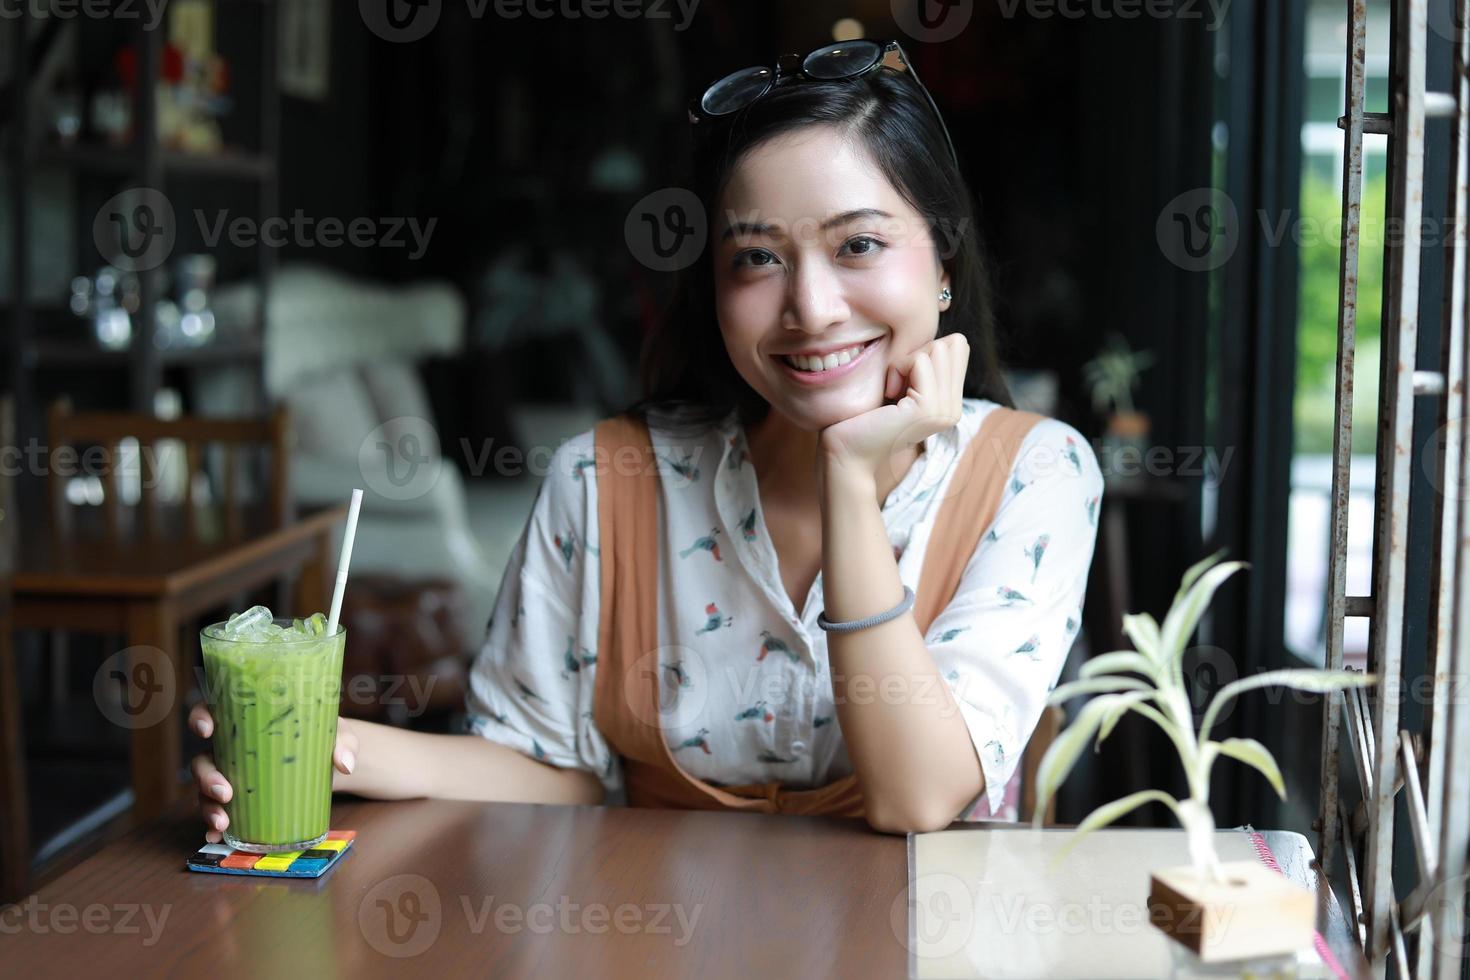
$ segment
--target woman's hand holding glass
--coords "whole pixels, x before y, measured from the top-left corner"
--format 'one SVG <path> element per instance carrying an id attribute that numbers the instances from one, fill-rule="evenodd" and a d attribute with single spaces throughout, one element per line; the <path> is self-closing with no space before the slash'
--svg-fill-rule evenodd
<path id="1" fill-rule="evenodd" d="M 192 759 L 191 770 L 197 786 L 200 809 L 207 828 L 205 839 L 211 843 L 220 843 L 229 821 L 224 805 L 232 798 L 233 788 L 216 766 L 211 754 L 201 754 Z M 334 768 L 338 773 L 350 774 L 356 766 L 359 740 L 351 720 L 339 717 L 335 744 L 332 759 Z M 190 710 L 188 722 L 190 729 L 202 737 L 209 738 L 214 732 L 214 721 L 206 703 L 201 701 Z"/>

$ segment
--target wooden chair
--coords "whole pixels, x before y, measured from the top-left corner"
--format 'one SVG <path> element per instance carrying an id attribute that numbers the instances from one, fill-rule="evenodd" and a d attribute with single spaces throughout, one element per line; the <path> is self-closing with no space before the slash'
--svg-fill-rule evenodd
<path id="1" fill-rule="evenodd" d="M 1036 814 L 1037 776 L 1041 760 L 1057 736 L 1065 720 L 1065 711 L 1059 705 L 1049 705 L 1044 709 L 1036 727 L 1025 749 L 1022 760 L 1021 800 L 1018 808 L 1020 823 L 1030 823 Z M 1053 826 L 1055 822 L 1055 794 L 1049 800 L 1042 820 L 1043 826 Z"/>
<path id="2" fill-rule="evenodd" d="M 128 548 L 181 548 L 221 532 L 231 539 L 285 524 L 291 515 L 289 501 L 288 413 L 282 408 L 262 419 L 196 418 L 159 419 L 145 414 L 74 412 L 67 401 L 55 403 L 48 414 L 47 508 L 51 533 L 58 534 L 73 523 L 86 523 L 89 535 L 99 530 L 92 524 L 100 515 L 107 539 L 125 538 Z M 19 719 L 19 700 L 8 619 L 0 624 L 0 846 L 0 901 L 24 888 L 31 860 L 25 820 L 27 809 Z M 80 472 L 99 478 L 103 487 L 101 508 L 73 505 L 67 501 L 68 482 Z M 241 480 L 248 450 L 263 456 L 257 479 Z M 172 651 L 189 649 L 177 633 L 158 642 Z M 65 658 L 65 646 L 55 644 L 47 663 L 56 669 Z M 7 583 L 0 575 L 0 616 L 6 611 Z M 159 488 L 178 485 L 178 499 L 171 499 Z M 207 484 L 212 498 L 205 508 L 200 489 Z M 137 490 L 137 498 L 125 499 L 124 487 Z"/>
<path id="3" fill-rule="evenodd" d="M 157 488 L 166 475 L 158 470 L 160 444 L 181 443 L 184 451 L 183 504 L 189 515 L 186 530 L 195 529 L 196 483 L 204 469 L 206 450 L 217 446 L 223 450 L 222 499 L 224 516 L 228 526 L 238 528 L 244 500 L 239 487 L 241 453 L 248 447 L 266 447 L 269 474 L 262 496 L 270 525 L 282 525 L 289 514 L 288 412 L 279 407 L 267 419 L 191 418 L 162 419 L 142 414 L 116 413 L 75 413 L 67 401 L 58 401 L 49 411 L 49 444 L 54 455 L 61 448 L 97 450 L 104 478 L 103 511 L 108 534 L 116 534 L 121 526 L 123 505 L 122 478 L 134 465 L 139 479 L 139 508 L 144 522 L 152 521 L 157 509 Z M 48 468 L 48 496 L 54 520 L 66 520 L 66 475 L 58 473 L 59 465 Z M 136 440 L 138 457 L 131 465 L 119 447 Z"/>
<path id="4" fill-rule="evenodd" d="M 27 889 L 30 856 L 25 764 L 22 744 L 18 674 L 12 641 L 11 597 L 10 580 L 14 558 L 15 505 L 13 479 L 0 470 L 0 903 L 18 900 Z M 14 422 L 13 399 L 0 400 L 0 445 L 14 445 Z"/>

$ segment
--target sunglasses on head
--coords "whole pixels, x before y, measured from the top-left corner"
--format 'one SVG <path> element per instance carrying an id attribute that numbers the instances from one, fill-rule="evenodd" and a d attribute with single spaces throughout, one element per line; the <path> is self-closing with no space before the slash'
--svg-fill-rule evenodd
<path id="1" fill-rule="evenodd" d="M 884 64 L 892 68 L 906 70 L 925 97 L 943 133 L 952 160 L 958 168 L 957 155 L 948 130 L 931 95 L 919 79 L 908 57 L 897 41 L 853 40 L 826 45 L 800 58 L 795 53 L 779 56 L 776 67 L 755 66 L 734 72 L 711 84 L 699 99 L 689 105 L 690 124 L 718 121 L 747 107 L 778 86 L 799 79 L 826 81 L 860 77 Z"/>

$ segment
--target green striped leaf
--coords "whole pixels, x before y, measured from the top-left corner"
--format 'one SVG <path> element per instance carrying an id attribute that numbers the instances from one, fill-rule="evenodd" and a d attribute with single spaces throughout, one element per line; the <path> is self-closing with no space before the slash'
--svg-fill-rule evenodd
<path id="1" fill-rule="evenodd" d="M 1272 686 L 1281 686 L 1313 693 L 1328 693 L 1352 687 L 1369 686 L 1377 682 L 1376 675 L 1364 673 L 1310 669 L 1282 669 L 1259 674 L 1230 683 L 1220 690 L 1212 700 L 1201 723 L 1199 734 L 1201 741 L 1207 737 L 1217 716 L 1229 700 L 1249 690 Z"/>
<path id="2" fill-rule="evenodd" d="M 1152 696 L 1150 691 L 1132 691 L 1127 693 L 1108 694 L 1093 699 L 1084 706 L 1074 721 L 1056 737 L 1039 764 L 1037 778 L 1036 826 L 1040 827 L 1040 819 L 1054 793 L 1070 772 L 1108 712 L 1120 705 L 1125 706 L 1142 701 Z"/>
<path id="3" fill-rule="evenodd" d="M 1247 738 L 1231 738 L 1222 741 L 1205 743 L 1203 750 L 1206 754 L 1205 770 L 1206 774 L 1215 754 L 1227 756 L 1255 768 L 1265 776 L 1282 800 L 1286 800 L 1286 791 L 1282 775 L 1272 753 L 1259 741 Z"/>

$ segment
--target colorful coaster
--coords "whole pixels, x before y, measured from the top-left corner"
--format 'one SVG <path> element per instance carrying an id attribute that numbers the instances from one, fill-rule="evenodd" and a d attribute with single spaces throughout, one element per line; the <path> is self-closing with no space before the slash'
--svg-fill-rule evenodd
<path id="1" fill-rule="evenodd" d="M 198 872 L 296 878 L 315 878 L 322 875 L 337 863 L 352 845 L 356 832 L 352 830 L 328 831 L 327 838 L 310 850 L 270 854 L 256 854 L 235 850 L 224 844 L 207 844 L 187 859 L 186 865 L 189 870 Z"/>

